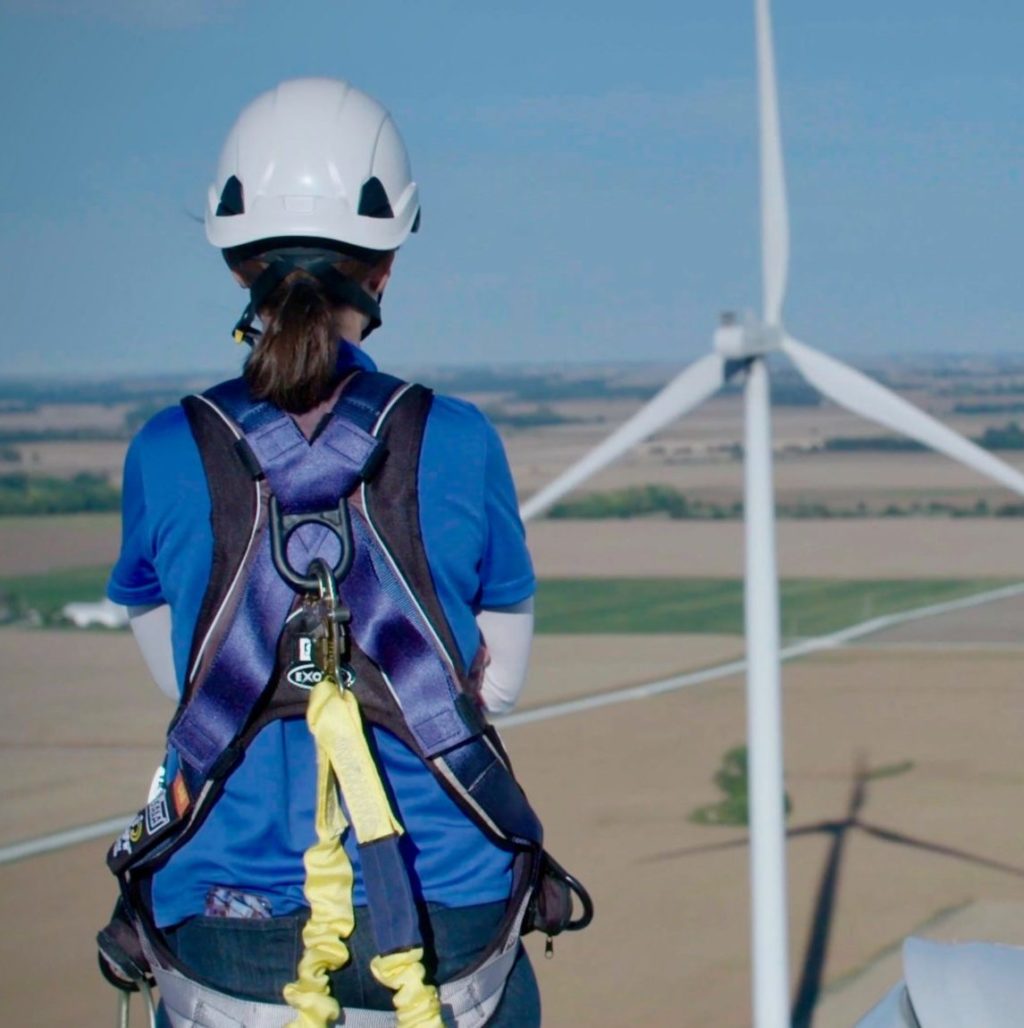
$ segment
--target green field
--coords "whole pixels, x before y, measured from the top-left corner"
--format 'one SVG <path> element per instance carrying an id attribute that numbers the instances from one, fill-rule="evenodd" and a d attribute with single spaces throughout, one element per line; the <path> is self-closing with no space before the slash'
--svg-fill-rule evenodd
<path id="1" fill-rule="evenodd" d="M 548 579 L 539 581 L 536 605 L 538 633 L 686 633 L 743 634 L 742 581 L 735 579 L 652 579 L 622 578 L 618 579 Z M 786 638 L 818 636 L 873 617 L 969 595 L 1009 584 L 1004 580 L 985 579 L 947 580 L 864 580 L 793 579 L 781 582 L 782 635 Z"/>
<path id="2" fill-rule="evenodd" d="M 674 579 L 544 579 L 539 582 L 536 605 L 538 633 L 682 633 L 743 634 L 742 581 L 735 579 L 694 578 Z M 791 638 L 824 634 L 876 616 L 936 603 L 1008 585 L 1007 579 L 863 580 L 793 579 L 781 583 L 782 635 Z M 74 568 L 48 574 L 0 578 L 0 598 L 17 611 L 37 610 L 50 622 L 67 602 L 99 600 L 104 594 L 109 567 Z"/>
<path id="3" fill-rule="evenodd" d="M 77 601 L 97 601 L 103 598 L 110 570 L 108 566 L 65 569 L 52 573 L 0 578 L 0 599 L 15 614 L 33 610 L 39 612 L 47 622 L 52 621 L 66 603 Z"/>

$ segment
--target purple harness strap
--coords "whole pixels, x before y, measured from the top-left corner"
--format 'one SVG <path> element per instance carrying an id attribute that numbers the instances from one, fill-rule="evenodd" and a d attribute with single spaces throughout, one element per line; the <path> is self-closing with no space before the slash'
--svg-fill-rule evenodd
<path id="1" fill-rule="evenodd" d="M 273 674 L 277 641 L 296 596 L 275 569 L 265 528 L 256 549 L 232 624 L 200 681 L 195 683 L 189 703 L 169 734 L 169 741 L 190 771 L 191 785 L 209 776 L 244 728 Z M 309 444 L 291 418 L 283 414 L 243 436 L 285 513 L 303 513 L 334 506 L 355 489 L 379 445 L 377 439 L 334 416 L 319 437 Z M 312 525 L 306 535 L 296 534 L 291 548 L 304 548 L 309 561 L 328 552 L 335 541 L 328 530 Z"/>
<path id="2" fill-rule="evenodd" d="M 426 619 L 361 515 L 352 511 L 354 563 L 341 588 L 353 606 L 352 637 L 393 684 L 395 695 L 410 730 L 428 758 L 477 736 L 480 727 L 459 713 L 460 690 L 451 665 L 443 658 Z M 266 530 L 257 543 L 235 616 L 217 652 L 192 690 L 192 697 L 170 733 L 169 741 L 186 765 L 190 786 L 196 786 L 223 762 L 233 763 L 233 744 L 243 730 L 273 674 L 278 639 L 296 595 L 274 568 Z M 305 514 L 337 506 L 340 499 L 349 496 L 377 463 L 380 441 L 336 412 L 310 444 L 290 417 L 278 411 L 270 417 L 264 404 L 252 419 L 242 419 L 244 441 L 285 514 Z M 304 548 L 306 563 L 328 554 L 335 541 L 328 529 L 312 524 L 293 535 L 290 549 Z M 258 422 L 245 432 L 246 420 Z"/>
<path id="3" fill-rule="evenodd" d="M 459 713 L 458 700 L 461 694 L 450 666 L 439 658 L 438 645 L 430 637 L 425 618 L 403 585 L 360 514 L 353 512 L 352 520 L 355 551 L 353 565 L 342 586 L 342 595 L 359 599 L 350 604 L 353 612 L 351 633 L 358 646 L 384 673 L 390 681 L 406 722 L 426 757 L 431 757 L 478 734 Z"/>

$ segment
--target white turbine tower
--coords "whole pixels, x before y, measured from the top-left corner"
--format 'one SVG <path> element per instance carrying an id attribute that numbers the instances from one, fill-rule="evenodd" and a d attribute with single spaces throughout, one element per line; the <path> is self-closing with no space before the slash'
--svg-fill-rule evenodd
<path id="1" fill-rule="evenodd" d="M 752 917 L 753 1011 L 757 1028 L 782 1028 L 789 1023 L 784 795 L 780 687 L 778 578 L 776 568 L 769 385 L 765 356 L 783 351 L 817 390 L 841 406 L 950 456 L 1023 496 L 1024 475 L 859 372 L 791 337 L 781 322 L 789 258 L 789 230 L 769 1 L 755 0 L 760 132 L 763 305 L 762 320 L 724 320 L 713 336 L 713 351 L 687 368 L 615 432 L 522 506 L 523 519 L 537 516 L 619 456 L 712 396 L 732 374 L 745 371 L 745 628 L 747 648 L 748 749 L 749 753 Z"/>

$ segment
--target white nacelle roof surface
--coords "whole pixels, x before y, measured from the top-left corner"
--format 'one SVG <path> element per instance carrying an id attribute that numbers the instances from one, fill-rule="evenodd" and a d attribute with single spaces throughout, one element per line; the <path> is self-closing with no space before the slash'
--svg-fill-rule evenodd
<path id="1" fill-rule="evenodd" d="M 904 942 L 903 956 L 906 981 L 895 988 L 859 1022 L 857 1028 L 1010 1028 L 1020 1028 L 1024 1023 L 1024 948 L 981 942 L 947 943 L 911 938 Z"/>

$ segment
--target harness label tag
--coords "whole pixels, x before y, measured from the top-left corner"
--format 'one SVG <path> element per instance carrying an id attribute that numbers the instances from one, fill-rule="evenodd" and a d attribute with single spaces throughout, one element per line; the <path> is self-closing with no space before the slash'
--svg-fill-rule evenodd
<path id="1" fill-rule="evenodd" d="M 148 833 L 153 834 L 171 822 L 166 797 L 166 792 L 162 791 L 145 809 L 145 822 Z"/>
<path id="2" fill-rule="evenodd" d="M 285 676 L 288 683 L 300 689 L 312 690 L 323 678 L 324 673 L 316 662 L 316 650 L 314 637 L 307 635 L 297 636 L 294 652 L 294 658 L 289 666 Z"/>

